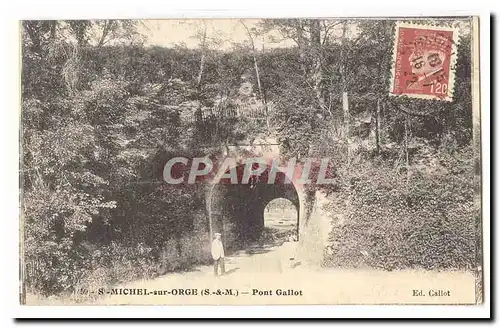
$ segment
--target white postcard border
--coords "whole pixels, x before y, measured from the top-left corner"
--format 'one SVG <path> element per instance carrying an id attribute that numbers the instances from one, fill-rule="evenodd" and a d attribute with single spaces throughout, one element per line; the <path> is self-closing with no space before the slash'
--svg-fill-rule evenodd
<path id="1" fill-rule="evenodd" d="M 3 298 L 5 311 L 10 317 L 67 318 L 102 318 L 106 317 L 123 318 L 141 317 L 146 318 L 171 317 L 200 318 L 217 317 L 278 317 L 283 318 L 312 317 L 356 317 L 395 317 L 430 318 L 457 317 L 486 317 L 490 315 L 489 308 L 491 300 L 489 272 L 490 268 L 490 224 L 489 163 L 490 159 L 489 120 L 490 105 L 489 22 L 489 8 L 476 9 L 479 3 L 461 2 L 461 10 L 450 11 L 449 8 L 457 8 L 459 1 L 423 1 L 414 9 L 390 1 L 364 2 L 351 1 L 341 4 L 310 1 L 299 4 L 288 3 L 284 6 L 263 1 L 259 5 L 255 0 L 248 9 L 234 8 L 230 11 L 199 11 L 193 9 L 203 7 L 203 1 L 190 2 L 183 1 L 183 10 L 173 9 L 172 4 L 144 0 L 139 3 L 143 6 L 138 9 L 139 2 L 127 1 L 113 1 L 105 2 L 89 0 L 73 4 L 60 1 L 19 1 L 5 13 L 2 22 L 7 25 L 2 36 L 6 51 L 2 52 L 2 63 L 6 64 L 8 74 L 4 74 L 2 81 L 3 98 L 9 101 L 2 112 L 2 179 L 1 195 L 5 224 L 2 242 L 5 261 L 2 273 L 4 292 Z M 19 243 L 19 180 L 18 176 L 19 164 L 18 134 L 19 118 L 19 65 L 18 20 L 32 18 L 88 18 L 109 17 L 118 18 L 131 17 L 135 18 L 176 17 L 230 17 L 323 16 L 394 16 L 465 15 L 469 15 L 481 13 L 481 73 L 482 133 L 483 201 L 484 275 L 485 304 L 478 306 L 377 306 L 373 305 L 353 306 L 181 306 L 126 306 L 70 306 L 48 307 L 19 305 L 18 283 L 19 279 L 18 265 L 19 257 L 17 250 Z M 220 2 L 210 1 L 211 8 L 222 8 Z M 224 1 L 224 5 L 234 5 L 236 2 Z M 427 11 L 421 8 L 435 8 Z"/>

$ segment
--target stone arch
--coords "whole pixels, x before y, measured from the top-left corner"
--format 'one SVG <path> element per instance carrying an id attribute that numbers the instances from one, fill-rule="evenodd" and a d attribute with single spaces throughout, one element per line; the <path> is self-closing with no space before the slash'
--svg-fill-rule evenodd
<path id="1" fill-rule="evenodd" d="M 277 171 L 275 184 L 267 184 L 268 173 L 271 167 L 269 164 L 265 171 L 256 179 L 247 184 L 239 184 L 222 183 L 216 178 L 217 183 L 213 183 L 208 190 L 207 197 L 207 206 L 210 231 L 211 236 L 214 232 L 221 232 L 226 246 L 231 251 L 243 246 L 246 242 L 258 239 L 264 227 L 264 209 L 271 200 L 278 198 L 284 198 L 290 200 L 297 210 L 298 216 L 297 229 L 299 233 L 305 211 L 305 199 L 301 186 L 292 181 L 286 182 L 284 171 Z M 237 169 L 243 170 L 244 164 L 238 164 Z"/>

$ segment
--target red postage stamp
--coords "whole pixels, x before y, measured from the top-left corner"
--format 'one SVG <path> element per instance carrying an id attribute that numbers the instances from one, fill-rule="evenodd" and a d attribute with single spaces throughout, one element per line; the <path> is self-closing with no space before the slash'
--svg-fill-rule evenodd
<path id="1" fill-rule="evenodd" d="M 458 36 L 458 31 L 453 28 L 410 24 L 399 22 L 396 26 L 396 36 L 395 40 L 391 87 L 390 93 L 397 96 L 404 95 L 411 97 L 425 99 L 434 99 L 452 101 L 455 72 L 455 67 Z"/>

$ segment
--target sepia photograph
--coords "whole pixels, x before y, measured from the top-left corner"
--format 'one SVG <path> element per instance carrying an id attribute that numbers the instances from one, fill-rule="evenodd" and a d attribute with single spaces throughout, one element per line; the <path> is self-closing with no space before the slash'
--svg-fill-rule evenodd
<path id="1" fill-rule="evenodd" d="M 20 202 L 19 303 L 24 306 L 61 305 L 289 305 L 484 304 L 480 81 L 479 76 L 479 16 L 449 17 L 383 17 L 174 19 L 24 20 L 19 22 L 20 64 L 19 198 Z"/>

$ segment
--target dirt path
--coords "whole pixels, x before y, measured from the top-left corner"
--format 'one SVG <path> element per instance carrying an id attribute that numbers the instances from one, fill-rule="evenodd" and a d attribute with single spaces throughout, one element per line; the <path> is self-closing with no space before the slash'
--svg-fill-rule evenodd
<path id="1" fill-rule="evenodd" d="M 149 295 L 106 295 L 96 300 L 95 304 L 190 304 L 194 305 L 209 304 L 356 304 L 364 303 L 375 304 L 413 303 L 417 304 L 436 303 L 473 303 L 475 298 L 474 291 L 474 278 L 472 274 L 459 271 L 435 272 L 411 270 L 387 272 L 369 269 L 360 270 L 325 269 L 308 267 L 297 260 L 289 260 L 293 255 L 295 243 L 286 243 L 276 247 L 254 247 L 225 258 L 227 275 L 214 278 L 212 266 L 201 266 L 190 272 L 173 273 L 147 281 L 139 281 L 121 286 L 116 286 L 131 289 L 140 289 Z M 422 295 L 416 296 L 415 291 L 422 291 Z M 161 291 L 167 291 L 166 295 L 158 295 Z"/>

